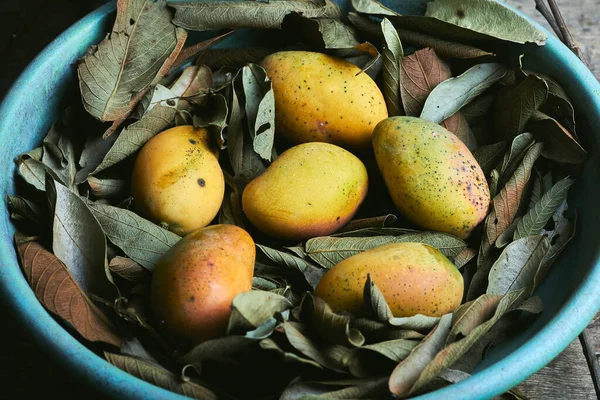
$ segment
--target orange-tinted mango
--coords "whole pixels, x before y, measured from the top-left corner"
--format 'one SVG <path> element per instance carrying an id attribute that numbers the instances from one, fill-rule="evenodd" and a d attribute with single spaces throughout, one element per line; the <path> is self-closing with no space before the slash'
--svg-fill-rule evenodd
<path id="1" fill-rule="evenodd" d="M 224 335 L 227 325 L 233 299 L 240 293 L 251 290 L 255 258 L 255 245 L 253 239 L 245 230 L 233 225 L 213 225 L 193 232 L 174 245 L 160 260 L 153 273 L 151 288 L 151 305 L 153 314 L 159 326 L 174 338 L 194 344 Z"/>
<path id="2" fill-rule="evenodd" d="M 433 316 L 441 316 L 453 310 L 461 304 L 463 293 L 463 278 L 457 268 L 438 250 L 428 245 L 417 243 L 396 243 L 372 249 L 345 259 L 336 265 L 325 274 L 315 290 L 315 294 L 324 299 L 336 312 L 347 311 L 359 316 L 364 310 L 363 290 L 369 274 L 373 281 L 381 291 L 395 317 L 408 317 L 418 314 Z"/>

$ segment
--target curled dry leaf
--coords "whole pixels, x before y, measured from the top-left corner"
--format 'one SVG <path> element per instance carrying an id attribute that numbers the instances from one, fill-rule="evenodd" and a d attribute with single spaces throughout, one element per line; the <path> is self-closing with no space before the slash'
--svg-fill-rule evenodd
<path id="1" fill-rule="evenodd" d="M 107 361 L 130 374 L 155 385 L 171 391 L 175 393 L 197 399 L 208 400 L 218 400 L 217 395 L 208 389 L 191 381 L 187 382 L 181 380 L 179 376 L 174 374 L 163 368 L 142 360 L 136 358 L 105 352 L 104 355 Z"/>
<path id="2" fill-rule="evenodd" d="M 169 6 L 175 9 L 175 15 L 173 21 L 175 25 L 191 30 L 202 31 L 225 28 L 240 28 L 279 29 L 285 16 L 292 12 L 297 12 L 309 18 L 340 18 L 342 10 L 324 0 L 299 1 L 295 0 L 281 0 L 276 2 L 201 1 L 187 2 L 175 1 L 169 2 Z"/>
<path id="3" fill-rule="evenodd" d="M 294 12 L 287 15 L 282 24 L 282 29 L 299 38 L 304 42 L 308 43 L 318 49 L 351 49 L 360 44 L 356 36 L 356 33 L 352 27 L 345 25 L 341 20 L 330 18 L 308 18 Z"/>
<path id="4" fill-rule="evenodd" d="M 187 35 L 185 30 L 178 28 L 171 23 L 171 15 L 165 0 L 155 1 L 146 0 L 126 1 L 122 0 L 117 2 L 117 16 L 110 35 L 80 61 L 78 71 L 82 100 L 87 111 L 101 121 L 123 121 L 131 112 L 146 91 L 169 71 L 181 49 Z"/>
<path id="5" fill-rule="evenodd" d="M 452 318 L 452 314 L 446 314 L 439 322 L 435 329 L 429 335 L 424 338 L 422 342 L 413 349 L 408 357 L 401 362 L 394 370 L 389 378 L 389 388 L 392 393 L 399 397 L 403 397 L 409 394 L 413 386 L 420 376 L 423 371 L 443 347 L 451 328 Z"/>
<path id="6" fill-rule="evenodd" d="M 535 135 L 537 140 L 545 144 L 542 154 L 546 158 L 557 161 L 561 163 L 577 164 L 586 160 L 587 153 L 579 143 L 572 133 L 570 132 L 555 119 L 539 111 L 535 111 L 526 127 Z"/>
<path id="7" fill-rule="evenodd" d="M 276 51 L 266 47 L 247 47 L 245 48 L 230 48 L 208 49 L 198 54 L 195 63 L 197 65 L 204 65 L 214 70 L 225 67 L 238 69 L 250 63 L 259 63 L 263 58 Z"/>
<path id="8" fill-rule="evenodd" d="M 402 44 L 394 27 L 385 17 L 381 23 L 381 27 L 383 43 L 382 49 L 383 65 L 383 92 L 387 107 L 390 116 L 402 115 L 402 106 L 400 96 L 400 67 L 401 61 L 404 55 Z"/>
<path id="9" fill-rule="evenodd" d="M 233 300 L 232 305 L 232 313 L 229 321 L 228 332 L 232 332 L 236 327 L 232 325 L 240 325 L 239 318 L 242 318 L 246 325 L 251 329 L 256 328 L 272 318 L 276 314 L 292 308 L 292 304 L 283 296 L 270 292 L 259 290 L 253 290 L 251 291 L 238 294 Z"/>
<path id="10" fill-rule="evenodd" d="M 142 283 L 148 281 L 150 275 L 148 271 L 136 262 L 131 259 L 125 257 L 117 256 L 110 260 L 109 267 L 110 271 L 115 274 L 126 280 L 136 283 Z"/>
<path id="11" fill-rule="evenodd" d="M 528 121 L 542 105 L 546 101 L 548 94 L 548 86 L 544 80 L 533 75 L 529 75 L 520 83 L 514 87 L 505 87 L 499 91 L 494 107 L 495 112 L 493 118 L 494 138 L 499 141 L 504 140 L 511 140 L 516 136 L 522 133 Z"/>
<path id="12" fill-rule="evenodd" d="M 492 294 L 485 294 L 472 301 L 463 304 L 453 312 L 453 321 L 451 329 L 445 345 L 452 343 L 461 335 L 466 336 L 474 329 L 491 318 L 494 314 L 497 307 L 503 296 Z"/>
<path id="13" fill-rule="evenodd" d="M 107 318 L 90 300 L 66 267 L 55 255 L 43 248 L 40 243 L 28 239 L 23 235 L 16 233 L 15 238 L 15 244 L 23 270 L 37 298 L 51 312 L 59 316 L 68 323 L 87 340 L 94 342 L 98 341 L 110 344 L 117 347 L 121 346 L 121 340 L 113 325 Z"/>
<path id="14" fill-rule="evenodd" d="M 342 315 L 333 312 L 329 305 L 322 299 L 307 292 L 304 297 L 300 306 L 301 310 L 301 319 L 315 330 L 321 338 L 331 344 L 348 345 L 356 347 L 363 346 L 365 339 L 360 331 L 351 327 L 349 317 Z"/>
<path id="15" fill-rule="evenodd" d="M 390 373 L 394 365 L 388 361 L 398 363 L 407 357 L 410 353 L 419 343 L 413 340 L 397 339 L 372 344 L 353 349 L 348 355 L 347 359 L 347 363 L 349 371 L 352 375 L 360 378 L 364 377 L 379 376 Z"/>
<path id="16" fill-rule="evenodd" d="M 322 277 L 326 272 L 326 270 L 322 269 L 306 260 L 297 256 L 259 244 L 256 244 L 257 248 L 263 252 L 268 258 L 277 264 L 301 272 L 307 283 L 314 289 Z"/>

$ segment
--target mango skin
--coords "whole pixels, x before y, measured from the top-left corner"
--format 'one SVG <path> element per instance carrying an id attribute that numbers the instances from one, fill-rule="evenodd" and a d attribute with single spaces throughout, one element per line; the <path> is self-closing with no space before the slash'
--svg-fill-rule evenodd
<path id="1" fill-rule="evenodd" d="M 153 273 L 151 285 L 151 311 L 160 328 L 176 339 L 184 341 L 193 345 L 225 334 L 233 300 L 238 294 L 251 290 L 255 259 L 255 244 L 250 235 L 243 229 L 233 225 L 213 225 L 195 231 L 184 237 L 167 252 L 158 263 Z"/>
<path id="2" fill-rule="evenodd" d="M 324 275 L 315 290 L 315 294 L 323 299 L 337 312 L 347 311 L 360 316 L 364 309 L 364 299 L 363 292 L 368 273 L 383 295 L 395 317 L 409 317 L 417 314 L 438 317 L 450 312 L 460 305 L 463 297 L 463 277 L 455 266 L 443 254 L 433 247 L 419 243 L 396 243 L 372 249 L 348 258 L 337 264 Z"/>
<path id="3" fill-rule="evenodd" d="M 373 80 L 365 73 L 361 73 L 358 67 L 342 59 L 316 52 L 296 51 L 282 51 L 268 56 L 260 63 L 271 80 L 275 99 L 275 123 L 277 132 L 295 144 L 310 142 L 328 142 L 350 149 L 366 149 L 370 147 L 372 132 L 377 123 L 386 118 L 388 114 L 383 95 Z"/>
<path id="4" fill-rule="evenodd" d="M 368 190 L 368 178 L 366 168 L 358 158 L 349 152 L 337 146 L 327 143 L 313 142 L 292 147 L 283 153 L 267 168 L 265 172 L 250 182 L 243 191 L 242 200 L 243 211 L 252 224 L 262 232 L 275 237 L 292 240 L 301 240 L 332 233 L 347 223 L 354 215 L 365 198 Z"/>
<path id="5" fill-rule="evenodd" d="M 472 231 L 487 215 L 490 201 L 490 195 L 485 176 L 472 154 L 459 138 L 438 124 L 412 117 L 391 117 L 378 124 L 373 134 L 373 147 L 378 166 L 394 203 L 400 212 L 416 224 L 427 229 L 449 233 L 464 239 L 468 237 Z"/>
<path id="6" fill-rule="evenodd" d="M 137 212 L 179 235 L 186 235 L 194 230 L 208 225 L 217 214 L 223 201 L 225 185 L 223 173 L 218 161 L 218 151 L 212 144 L 207 129 L 190 126 L 179 126 L 159 133 L 144 145 L 137 156 L 132 175 L 132 195 Z"/>

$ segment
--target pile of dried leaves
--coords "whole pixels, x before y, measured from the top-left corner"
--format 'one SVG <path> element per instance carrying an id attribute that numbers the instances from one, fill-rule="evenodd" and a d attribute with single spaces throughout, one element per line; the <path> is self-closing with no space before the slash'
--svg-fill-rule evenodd
<path id="1" fill-rule="evenodd" d="M 561 86 L 551 77 L 522 68 L 521 59 L 530 49 L 544 44 L 545 36 L 526 21 L 497 3 L 487 0 L 406 1 L 403 16 L 372 0 L 354 0 L 343 10 L 329 0 L 211 1 L 173 2 L 141 0 L 119 0 L 115 24 L 109 35 L 82 58 L 77 68 L 81 96 L 73 97 L 40 146 L 18 157 L 19 194 L 7 200 L 19 232 L 15 238 L 23 269 L 38 299 L 86 344 L 111 363 L 133 375 L 175 392 L 198 398 L 377 398 L 394 394 L 404 398 L 465 379 L 491 346 L 500 342 L 511 329 L 511 321 L 521 313 L 541 313 L 543 304 L 532 293 L 575 232 L 575 213 L 568 213 L 567 193 L 586 155 L 576 136 L 573 106 Z M 357 218 L 332 236 L 312 238 L 304 243 L 284 243 L 256 232 L 244 218 L 240 205 L 240 191 L 286 147 L 275 135 L 273 95 L 269 78 L 257 63 L 267 54 L 283 49 L 310 49 L 344 57 L 374 78 L 383 90 L 390 114 L 418 116 L 441 124 L 465 141 L 486 174 L 493 200 L 489 215 L 467 242 L 447 234 L 420 231 L 397 215 L 371 155 L 360 155 L 370 172 L 371 191 Z M 160 333 L 147 310 L 148 284 L 156 262 L 180 237 L 137 215 L 129 193 L 132 161 L 138 149 L 156 133 L 183 123 L 209 128 L 223 149 L 222 165 L 229 186 L 217 222 L 240 225 L 251 233 L 259 248 L 253 291 L 239 295 L 234 301 L 227 336 L 188 349 Z M 375 281 L 365 283 L 365 317 L 335 314 L 322 300 L 310 294 L 322 275 L 336 263 L 364 250 L 395 242 L 423 242 L 438 248 L 461 269 L 466 283 L 464 305 L 442 318 L 426 317 L 394 318 Z M 197 44 L 184 48 L 189 31 L 209 31 L 189 35 Z M 242 48 L 210 48 L 230 42 Z"/>

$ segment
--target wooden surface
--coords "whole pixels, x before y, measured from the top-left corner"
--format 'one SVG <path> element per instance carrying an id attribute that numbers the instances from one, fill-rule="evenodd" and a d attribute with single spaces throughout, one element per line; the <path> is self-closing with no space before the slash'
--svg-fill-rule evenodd
<path id="1" fill-rule="evenodd" d="M 0 0 L 0 98 L 23 69 L 39 51 L 57 35 L 89 11 L 102 4 L 105 0 L 55 0 L 51 1 L 33 0 Z M 47 398 L 93 398 L 92 389 L 84 386 L 48 357 L 0 303 L 0 320 L 2 324 L 0 339 L 3 349 L 0 353 L 0 399 L 30 399 L 42 395 Z M 531 400 L 561 399 L 579 400 L 596 398 L 592 382 L 579 340 L 576 340 L 556 359 L 518 387 Z M 593 72 L 600 78 L 600 0 L 558 0 L 567 24 L 578 41 Z M 545 21 L 535 10 L 534 0 L 508 0 L 507 3 L 516 7 L 547 27 Z M 587 328 L 596 349 L 600 349 L 600 322 L 594 322 Z"/>

